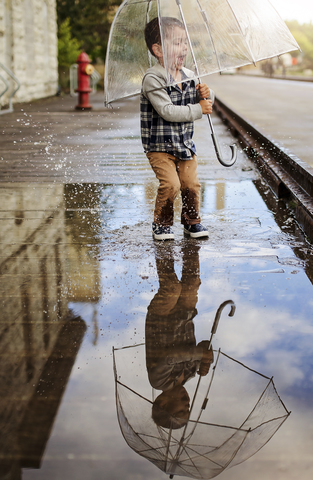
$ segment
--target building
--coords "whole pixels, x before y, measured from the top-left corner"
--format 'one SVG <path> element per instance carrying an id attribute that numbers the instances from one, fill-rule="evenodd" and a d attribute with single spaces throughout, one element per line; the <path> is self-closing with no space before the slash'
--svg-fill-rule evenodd
<path id="1" fill-rule="evenodd" d="M 21 480 L 23 468 L 39 468 L 51 430 L 87 326 L 83 319 L 75 315 L 69 307 L 68 291 L 70 282 L 80 285 L 78 280 L 68 278 L 67 264 L 69 255 L 67 246 L 64 186 L 60 184 L 36 184 L 36 188 L 26 182 L 0 183 L 0 200 L 2 208 L 6 210 L 1 218 L 0 241 L 2 248 L 0 260 L 0 463 L 0 480 Z M 83 279 L 87 267 L 76 265 L 76 276 Z"/>
<path id="2" fill-rule="evenodd" d="M 20 87 L 12 99 L 15 102 L 25 102 L 53 95 L 57 92 L 58 83 L 57 52 L 57 33 L 56 0 L 0 0 L 0 95 L 6 88 L 5 80 L 9 83 L 9 88 L 0 98 L 1 107 L 9 103 L 9 99 L 17 84 L 10 77 L 7 70 L 11 71 L 20 83 Z"/>

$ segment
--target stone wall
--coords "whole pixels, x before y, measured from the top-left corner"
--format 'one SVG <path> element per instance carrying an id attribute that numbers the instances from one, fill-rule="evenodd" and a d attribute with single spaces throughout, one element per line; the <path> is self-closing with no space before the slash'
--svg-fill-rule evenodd
<path id="1" fill-rule="evenodd" d="M 0 62 L 10 69 L 20 82 L 21 87 L 13 98 L 13 102 L 24 102 L 53 95 L 57 92 L 58 81 L 57 62 L 57 38 L 56 5 L 55 0 L 0 0 Z M 13 82 L 11 82 L 10 89 L 0 100 L 2 106 L 8 102 L 8 96 L 13 87 Z M 5 89 L 0 77 L 0 93 Z M 3 77 L 8 78 L 7 74 L 0 68 L 0 73 Z"/>

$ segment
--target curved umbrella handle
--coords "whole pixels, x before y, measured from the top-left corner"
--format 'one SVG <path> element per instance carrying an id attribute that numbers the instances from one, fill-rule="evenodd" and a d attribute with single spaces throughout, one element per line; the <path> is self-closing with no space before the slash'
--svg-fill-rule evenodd
<path id="1" fill-rule="evenodd" d="M 237 156 L 237 148 L 235 144 L 230 145 L 231 153 L 231 158 L 230 162 L 226 162 L 222 157 L 222 155 L 217 137 L 214 131 L 213 124 L 210 115 L 208 114 L 207 116 L 209 121 L 211 130 L 212 138 L 217 158 L 222 165 L 226 167 L 230 167 L 236 162 Z"/>
<path id="2" fill-rule="evenodd" d="M 219 321 L 222 311 L 227 305 L 231 305 L 231 308 L 229 313 L 228 316 L 232 317 L 235 313 L 236 308 L 235 303 L 231 300 L 226 300 L 228 301 L 224 301 L 219 307 L 216 313 L 213 325 L 211 330 L 211 334 L 215 334 L 216 332 Z"/>
<path id="3" fill-rule="evenodd" d="M 232 166 L 236 162 L 237 156 L 237 148 L 235 144 L 230 146 L 232 153 L 231 159 L 229 163 L 225 162 L 222 157 L 222 155 L 216 135 L 215 135 L 212 121 L 209 113 L 207 116 L 210 124 L 212 135 L 213 142 L 218 160 L 223 166 L 228 167 Z M 192 43 L 189 34 L 187 26 L 181 4 L 181 0 L 176 0 L 176 2 L 180 12 L 182 23 L 183 23 L 187 39 L 195 68 L 197 77 L 198 77 L 199 83 L 201 83 L 200 74 L 199 70 L 195 56 Z M 204 13 L 201 8 L 200 6 L 200 10 Z"/>
<path id="4" fill-rule="evenodd" d="M 229 163 L 228 163 L 223 160 L 220 148 L 217 137 L 216 137 L 215 133 L 212 133 L 212 139 L 214 146 L 217 158 L 221 164 L 225 167 L 230 167 L 236 162 L 237 156 L 237 148 L 235 144 L 233 144 L 229 146 L 231 150 L 231 159 Z"/>

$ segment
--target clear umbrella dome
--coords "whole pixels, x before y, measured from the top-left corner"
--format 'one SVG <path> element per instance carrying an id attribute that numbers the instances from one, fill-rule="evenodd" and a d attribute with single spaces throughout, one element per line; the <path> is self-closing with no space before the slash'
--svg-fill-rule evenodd
<path id="1" fill-rule="evenodd" d="M 171 475 L 179 475 L 194 478 L 210 479 L 220 474 L 226 469 L 242 463 L 253 455 L 265 445 L 285 421 L 289 414 L 276 391 L 273 380 L 251 369 L 220 351 L 215 353 L 216 357 L 215 365 L 208 377 L 204 377 L 195 398 L 194 405 L 187 425 L 179 429 L 164 428 L 153 421 L 151 413 L 153 404 L 160 391 L 151 388 L 145 366 L 145 344 L 114 350 L 114 368 L 115 372 L 117 413 L 121 431 L 128 445 L 137 453 L 151 462 L 161 470 Z M 197 376 L 184 384 L 191 399 L 197 383 Z"/>
<path id="2" fill-rule="evenodd" d="M 268 0 L 195 0 L 124 0 L 117 12 L 112 25 L 108 45 L 105 69 L 105 99 L 106 103 L 140 93 L 142 80 L 148 68 L 159 62 L 165 67 L 168 84 L 175 84 L 175 70 L 184 68 L 189 78 L 201 78 L 213 73 L 250 64 L 300 48 L 282 19 Z M 163 57 L 157 57 L 148 50 L 144 34 L 146 25 L 157 16 L 159 20 Z M 181 28 L 170 30 L 161 19 L 165 17 L 174 18 L 181 24 Z"/>

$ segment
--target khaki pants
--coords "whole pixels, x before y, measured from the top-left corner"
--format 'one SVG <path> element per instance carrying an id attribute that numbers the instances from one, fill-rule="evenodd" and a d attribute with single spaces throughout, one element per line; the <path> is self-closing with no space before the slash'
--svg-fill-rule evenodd
<path id="1" fill-rule="evenodd" d="M 175 272 L 174 252 L 170 246 L 166 247 L 166 256 L 163 251 L 156 250 L 156 264 L 159 281 L 159 289 L 149 305 L 146 320 L 145 336 L 146 348 L 146 364 L 150 383 L 155 389 L 167 390 L 176 384 L 183 372 L 185 382 L 193 375 L 199 366 L 199 350 L 196 346 L 196 342 L 193 319 L 197 314 L 196 306 L 198 299 L 198 290 L 201 285 L 199 255 L 200 246 L 187 242 L 182 249 L 182 274 L 180 282 Z"/>
<path id="2" fill-rule="evenodd" d="M 190 160 L 180 160 L 173 156 L 165 152 L 149 152 L 147 155 L 151 166 L 159 182 L 159 186 L 156 199 L 154 215 L 154 222 L 159 225 L 168 226 L 173 225 L 174 211 L 174 199 L 181 190 L 182 200 L 181 224 L 185 225 L 191 225 L 200 223 L 199 207 L 200 195 L 200 186 L 197 175 L 197 161 L 195 156 Z"/>

